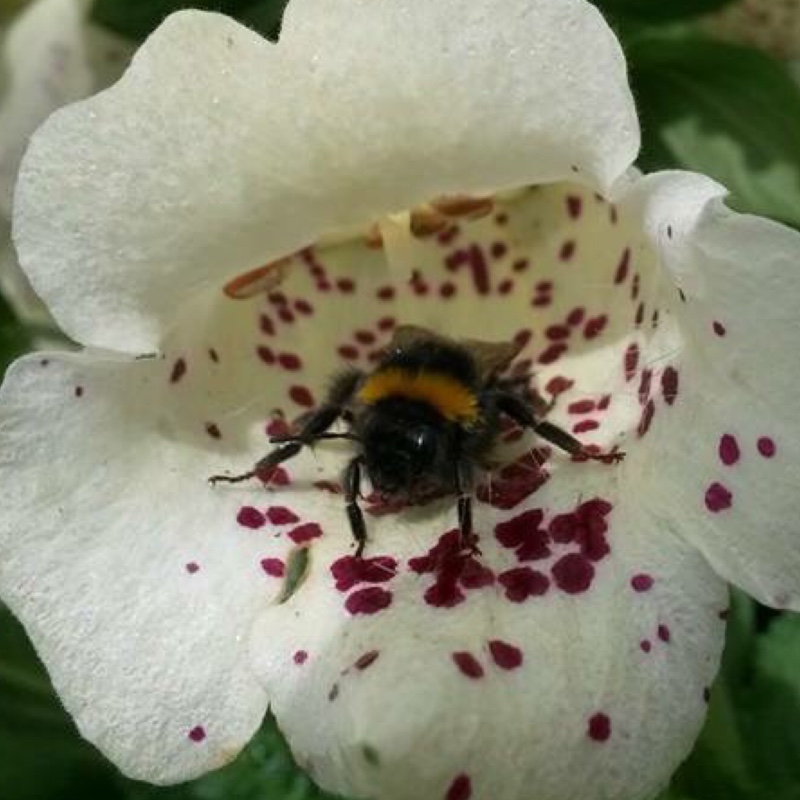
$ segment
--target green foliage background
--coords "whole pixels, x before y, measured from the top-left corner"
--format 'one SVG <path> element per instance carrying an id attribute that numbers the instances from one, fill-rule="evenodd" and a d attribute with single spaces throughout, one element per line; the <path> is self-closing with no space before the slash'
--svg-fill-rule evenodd
<path id="1" fill-rule="evenodd" d="M 730 188 L 732 205 L 800 227 L 800 91 L 782 63 L 746 47 L 709 40 L 696 23 L 700 15 L 724 6 L 730 0 L 596 0 L 622 39 L 629 60 L 632 84 L 640 112 L 644 139 L 639 165 L 644 169 L 686 168 L 712 175 Z M 237 761 L 221 771 L 179 787 L 159 788 L 126 780 L 88 744 L 81 739 L 57 698 L 20 625 L 0 606 L 0 799 L 11 800 L 328 800 L 297 768 L 271 719 Z M 740 594 L 733 594 L 727 647 L 721 673 L 713 690 L 707 723 L 694 751 L 659 800 L 800 800 L 800 617 L 767 611 Z M 186 6 L 226 12 L 272 39 L 278 36 L 284 0 L 227 0 L 187 3 L 170 0 L 95 0 L 92 13 L 96 22 L 139 42 L 170 12 Z M 0 296 L 0 371 L 16 356 L 32 347 L 32 332 L 21 325 Z M 0 22 L 21 4 L 21 0 L 2 0 Z"/>

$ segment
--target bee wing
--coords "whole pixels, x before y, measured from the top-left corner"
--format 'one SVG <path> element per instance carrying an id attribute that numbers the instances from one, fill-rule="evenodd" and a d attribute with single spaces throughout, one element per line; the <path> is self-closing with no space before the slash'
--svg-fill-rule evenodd
<path id="1" fill-rule="evenodd" d="M 476 363 L 482 382 L 486 382 L 505 370 L 521 352 L 523 346 L 514 341 L 506 342 L 488 342 L 480 340 L 466 339 L 459 343 L 470 352 Z"/>
<path id="2" fill-rule="evenodd" d="M 386 347 L 390 350 L 403 350 L 421 341 L 441 341 L 445 338 L 438 334 L 423 327 L 409 324 L 404 324 L 396 327 L 393 334 L 392 338 Z"/>

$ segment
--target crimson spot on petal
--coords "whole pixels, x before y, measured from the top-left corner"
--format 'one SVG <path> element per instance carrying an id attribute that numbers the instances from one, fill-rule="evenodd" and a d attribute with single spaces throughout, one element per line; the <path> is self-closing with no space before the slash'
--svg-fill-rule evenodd
<path id="1" fill-rule="evenodd" d="M 266 518 L 259 510 L 251 506 L 243 506 L 239 511 L 237 515 L 237 522 L 243 526 L 252 529 L 256 529 L 260 528 L 265 524 Z"/>
<path id="2" fill-rule="evenodd" d="M 303 650 L 297 650 L 293 655 L 293 662 L 297 665 L 301 665 L 305 663 L 308 659 L 308 655 L 307 651 Z"/>
<path id="3" fill-rule="evenodd" d="M 594 567 L 588 559 L 579 554 L 572 553 L 562 557 L 553 566 L 551 572 L 557 586 L 565 592 L 571 594 L 578 594 L 587 590 L 591 585 L 594 575 Z"/>
<path id="4" fill-rule="evenodd" d="M 345 607 L 351 614 L 356 615 L 360 614 L 371 615 L 376 613 L 390 606 L 392 601 L 392 593 L 380 587 L 373 586 L 357 590 L 348 596 L 345 602 Z"/>
<path id="5" fill-rule="evenodd" d="M 724 486 L 717 482 L 713 482 L 707 489 L 705 495 L 705 504 L 709 511 L 716 513 L 730 508 L 732 504 L 732 493 Z"/>
<path id="6" fill-rule="evenodd" d="M 678 393 L 679 387 L 679 381 L 678 372 L 670 366 L 664 369 L 661 378 L 661 383 L 664 399 L 667 405 L 673 405 Z"/>
<path id="7" fill-rule="evenodd" d="M 280 559 L 274 558 L 264 558 L 260 563 L 263 570 L 266 574 L 272 577 L 283 577 L 285 573 L 285 565 Z"/>
<path id="8" fill-rule="evenodd" d="M 523 663 L 523 654 L 521 650 L 515 646 L 500 640 L 493 640 L 489 642 L 489 649 L 494 662 L 501 668 L 507 670 L 512 670 L 518 668 Z"/>
<path id="9" fill-rule="evenodd" d="M 290 398 L 297 404 L 304 407 L 310 408 L 314 406 L 314 398 L 310 391 L 306 386 L 295 385 L 290 388 L 289 393 Z"/>
<path id="10" fill-rule="evenodd" d="M 322 530 L 318 524 L 314 522 L 309 522 L 301 525 L 289 531 L 288 535 L 295 543 L 300 544 L 307 542 L 322 535 Z"/>
<path id="11" fill-rule="evenodd" d="M 299 517 L 288 508 L 280 506 L 272 506 L 267 509 L 266 514 L 267 517 L 270 522 L 275 525 L 284 525 L 294 523 L 299 521 Z"/>
<path id="12" fill-rule="evenodd" d="M 472 793 L 471 779 L 466 774 L 460 774 L 452 782 L 445 796 L 445 800 L 470 800 Z"/>
<path id="13" fill-rule="evenodd" d="M 602 742 L 606 741 L 610 738 L 611 732 L 611 720 L 607 714 L 599 712 L 589 718 L 587 728 L 587 735 L 595 741 Z"/>
<path id="14" fill-rule="evenodd" d="M 528 533 L 536 530 L 542 521 L 544 513 L 538 509 L 531 509 L 508 520 L 498 523 L 495 528 L 495 535 L 501 545 L 507 548 L 515 548 L 522 545 Z"/>
<path id="15" fill-rule="evenodd" d="M 739 460 L 740 454 L 738 443 L 735 437 L 729 434 L 725 434 L 720 437 L 718 447 L 718 451 L 720 459 L 725 466 L 732 466 Z"/>
<path id="16" fill-rule="evenodd" d="M 763 436 L 757 440 L 757 448 L 759 453 L 765 458 L 771 458 L 775 455 L 776 447 L 774 440 L 771 437 Z"/>
<path id="17" fill-rule="evenodd" d="M 525 601 L 528 597 L 545 595 L 551 583 L 545 574 L 527 567 L 520 567 L 506 571 L 498 576 L 498 581 L 505 589 L 506 598 L 510 601 L 519 603 Z"/>
<path id="18" fill-rule="evenodd" d="M 475 657 L 471 653 L 464 651 L 454 652 L 451 655 L 453 661 L 461 672 L 467 677 L 471 679 L 478 679 L 484 677 L 484 669 Z"/>
<path id="19" fill-rule="evenodd" d="M 191 729 L 188 733 L 188 737 L 192 742 L 199 743 L 203 741 L 206 737 L 206 732 L 203 726 L 198 725 Z"/>
<path id="20" fill-rule="evenodd" d="M 645 592 L 652 588 L 655 580 L 648 574 L 641 573 L 632 577 L 631 582 L 632 588 L 637 592 Z"/>

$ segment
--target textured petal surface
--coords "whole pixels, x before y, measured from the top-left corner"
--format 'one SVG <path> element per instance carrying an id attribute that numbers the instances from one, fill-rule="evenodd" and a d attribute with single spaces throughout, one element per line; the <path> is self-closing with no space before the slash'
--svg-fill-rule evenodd
<path id="1" fill-rule="evenodd" d="M 12 193 L 19 165 L 31 134 L 51 112 L 65 104 L 82 98 L 118 79 L 133 47 L 118 37 L 87 22 L 87 3 L 83 0 L 40 0 L 24 11 L 7 32 L 2 45 L 0 116 L 0 213 L 10 220 Z M 49 322 L 50 318 L 21 271 L 11 244 L 9 226 L 4 219 L 0 227 L 0 241 L 6 245 L 0 261 L 0 286 L 18 314 L 24 319 L 36 322 Z"/>
<path id="2" fill-rule="evenodd" d="M 733 213 L 721 204 L 722 187 L 690 174 L 667 174 L 648 177 L 633 190 L 628 205 L 642 208 L 643 225 L 665 264 L 674 275 L 684 300 L 675 308 L 685 339 L 675 358 L 681 365 L 664 384 L 664 362 L 652 377 L 659 409 L 671 406 L 669 415 L 656 414 L 652 424 L 653 452 L 640 463 L 646 491 L 670 525 L 698 547 L 720 574 L 772 607 L 800 609 L 800 528 L 798 524 L 800 472 L 800 423 L 795 409 L 797 393 L 796 343 L 800 334 L 800 267 L 800 234 L 760 218 Z"/>
<path id="3" fill-rule="evenodd" d="M 226 18 L 192 11 L 175 15 L 144 45 L 124 79 L 110 91 L 54 116 L 34 138 L 17 194 L 16 239 L 24 267 L 65 331 L 81 342 L 133 352 L 157 348 L 176 304 L 225 278 L 315 241 L 322 232 L 368 222 L 441 194 L 551 181 L 575 174 L 592 184 L 608 185 L 628 166 L 638 148 L 638 131 L 619 45 L 594 8 L 578 0 L 482 0 L 468 4 L 455 0 L 420 6 L 406 1 L 315 4 L 299 0 L 288 9 L 281 43 L 272 45 Z"/>
<path id="4" fill-rule="evenodd" d="M 27 357 L 12 368 L 2 390 L 0 417 L 0 474 L 7 490 L 0 522 L 0 592 L 24 623 L 63 701 L 83 732 L 128 774 L 158 782 L 186 779 L 231 761 L 260 723 L 268 701 L 252 677 L 247 650 L 248 634 L 255 615 L 281 591 L 286 546 L 273 538 L 272 526 L 263 522 L 258 530 L 236 519 L 242 504 L 230 496 L 223 501 L 211 495 L 205 481 L 220 457 L 211 449 L 216 440 L 199 425 L 196 432 L 184 423 L 193 406 L 171 381 L 175 368 L 160 361 L 123 362 L 56 354 Z M 257 493 L 259 506 L 270 503 L 263 491 Z M 271 558 L 269 573 L 260 563 Z"/>
<path id="5" fill-rule="evenodd" d="M 23 13 L 15 24 L 11 26 L 3 45 L 3 67 L 6 90 L 0 106 L 0 207 L 4 215 L 10 215 L 12 191 L 20 161 L 30 135 L 51 112 L 66 103 L 86 96 L 92 88 L 92 78 L 86 61 L 82 36 L 84 5 L 80 0 L 40 0 Z"/>
<path id="6" fill-rule="evenodd" d="M 249 642 L 250 624 L 263 612 L 250 648 L 276 713 L 302 762 L 327 786 L 365 796 L 527 800 L 534 774 L 543 798 L 639 798 L 653 793 L 687 752 L 703 718 L 703 693 L 716 671 L 725 609 L 723 582 L 708 567 L 716 558 L 686 500 L 697 483 L 697 469 L 675 451 L 694 453 L 707 432 L 699 426 L 687 446 L 691 361 L 700 316 L 690 308 L 707 301 L 691 255 L 699 214 L 719 188 L 687 177 L 682 189 L 657 202 L 662 175 L 653 184 L 633 176 L 607 200 L 578 183 L 533 188 L 495 200 L 483 218 L 453 218 L 433 235 L 408 235 L 407 217 L 396 215 L 380 224 L 383 247 L 375 236 L 303 250 L 288 262 L 280 288 L 248 300 L 228 300 L 220 287 L 186 298 L 174 315 L 163 358 L 125 364 L 125 378 L 109 403 L 126 433 L 96 453 L 85 442 L 104 416 L 95 412 L 70 427 L 82 468 L 58 472 L 60 527 L 36 507 L 57 431 L 14 402 L 41 444 L 33 460 L 37 491 L 28 490 L 14 514 L 25 521 L 18 536 L 0 535 L 0 578 L 80 721 L 87 707 L 72 685 L 81 686 L 73 631 L 83 593 L 70 589 L 67 602 L 47 581 L 52 550 L 40 546 L 63 528 L 64 549 L 101 553 L 101 565 L 138 555 L 134 545 L 106 550 L 80 536 L 89 526 L 94 532 L 97 497 L 112 510 L 135 503 L 136 540 L 161 543 L 165 550 L 141 551 L 140 571 L 164 569 L 179 527 L 178 507 L 211 553 L 204 558 L 226 558 L 224 589 L 211 583 L 201 602 L 236 597 L 224 618 L 212 618 L 221 647 L 234 662 Z M 451 498 L 398 512 L 368 497 L 368 567 L 356 567 L 345 520 L 338 477 L 353 448 L 346 442 L 327 442 L 287 463 L 277 486 L 204 486 L 209 473 L 246 471 L 266 449 L 265 422 L 270 433 L 283 430 L 322 399 L 329 374 L 342 365 L 370 369 L 399 322 L 422 324 L 455 336 L 480 336 L 523 346 L 514 374 L 534 374 L 534 388 L 555 404 L 549 418 L 592 447 L 622 448 L 629 454 L 623 465 L 580 464 L 512 427 L 501 434 L 506 465 L 477 491 L 475 518 L 483 555 L 458 560 L 442 537 L 456 525 Z M 179 708 L 181 743 L 161 714 L 158 755 L 144 762 L 116 728 L 117 682 L 98 686 L 95 727 L 81 723 L 127 769 L 165 781 L 215 764 L 187 737 L 188 709 L 208 712 L 200 725 L 213 756 L 215 724 L 229 731 L 245 708 L 263 710 L 239 691 L 230 709 L 218 698 L 218 716 L 190 690 Z M 197 661 L 197 630 L 166 653 L 148 645 L 149 672 L 123 671 L 125 696 L 149 692 L 156 669 L 172 676 Z M 255 597 L 243 573 L 255 564 L 260 578 L 278 578 L 295 548 L 310 548 L 310 569 L 286 603 L 266 608 L 276 593 Z M 109 483 L 110 500 L 98 492 L 98 464 L 118 463 L 120 450 L 146 460 L 128 494 Z M 140 603 L 110 591 L 102 613 L 130 612 L 128 636 L 150 630 Z M 228 546 L 231 533 L 272 533 L 274 552 Z M 181 597 L 187 577 L 147 579 L 160 603 Z M 56 383 L 60 402 L 85 403 L 93 394 L 91 375 L 81 379 L 81 397 Z M 745 566 L 754 581 L 770 575 L 768 562 L 752 556 Z M 154 389 L 137 395 L 131 375 L 150 374 Z M 759 552 L 758 539 L 739 536 L 740 552 Z M 103 641 L 110 677 L 122 666 Z M 69 570 L 59 585 L 84 585 Z M 0 431 L 0 452 L 15 452 Z M 17 467 L 0 480 L 21 480 Z M 783 295 L 773 316 L 784 320 Z"/>
<path id="7" fill-rule="evenodd" d="M 322 785 L 345 794 L 391 800 L 471 798 L 475 800 L 529 800 L 533 786 L 538 799 L 649 797 L 662 787 L 689 750 L 705 714 L 704 691 L 715 675 L 725 627 L 718 614 L 728 602 L 725 588 L 696 551 L 663 529 L 611 470 L 580 466 L 550 482 L 531 500 L 512 512 L 481 506 L 478 516 L 482 552 L 480 572 L 464 561 L 462 571 L 440 553 L 439 567 L 424 564 L 430 542 L 453 526 L 452 507 L 401 521 L 386 517 L 370 521 L 375 539 L 371 569 L 360 574 L 337 542 L 328 540 L 313 552 L 311 574 L 288 603 L 269 610 L 257 629 L 254 645 L 274 711 L 298 759 Z M 592 553 L 577 539 L 555 541 L 546 531 L 563 514 L 581 516 L 598 531 L 605 521 L 604 554 Z M 522 554 L 501 544 L 517 532 L 536 538 L 541 552 Z M 575 497 L 606 500 L 620 499 L 606 514 L 576 511 Z"/>

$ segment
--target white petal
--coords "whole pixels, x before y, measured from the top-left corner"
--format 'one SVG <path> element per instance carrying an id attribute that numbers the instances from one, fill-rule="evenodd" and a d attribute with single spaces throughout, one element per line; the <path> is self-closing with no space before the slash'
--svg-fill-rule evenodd
<path id="1" fill-rule="evenodd" d="M 331 229 L 368 223 L 386 212 L 407 208 L 436 195 L 555 180 L 575 173 L 588 183 L 609 184 L 626 168 L 638 148 L 638 130 L 618 44 L 594 8 L 580 0 L 487 0 L 414 5 L 402 0 L 317 5 L 299 0 L 288 12 L 282 41 L 275 47 L 224 17 L 193 12 L 175 15 L 144 45 L 124 79 L 110 91 L 53 117 L 34 138 L 17 194 L 16 236 L 23 264 L 62 327 L 78 341 L 135 352 L 156 348 L 179 303 L 225 278 L 306 245 Z"/>
<path id="2" fill-rule="evenodd" d="M 421 556 L 455 520 L 451 501 L 404 517 L 371 519 L 373 565 L 366 581 L 350 581 L 341 547 L 326 539 L 313 551 L 311 573 L 288 603 L 268 610 L 255 632 L 254 649 L 278 721 L 300 762 L 325 789 L 384 800 L 529 800 L 533 788 L 538 799 L 652 797 L 688 752 L 705 715 L 705 688 L 714 679 L 725 627 L 718 614 L 727 603 L 725 587 L 694 549 L 681 542 L 640 504 L 635 485 L 619 486 L 616 470 L 585 466 L 563 473 L 511 513 L 480 504 L 476 511 L 483 565 L 505 582 L 511 569 L 536 570 L 539 582 L 552 581 L 544 593 L 514 603 L 499 582 L 481 588 L 447 587 L 452 566 L 419 575 L 407 566 L 407 556 Z M 544 529 L 557 514 L 575 511 L 575 497 L 612 499 L 613 509 L 604 516 L 610 552 L 590 562 L 576 542 L 556 544 L 544 534 L 550 554 L 522 563 L 491 534 L 499 520 L 515 520 L 532 534 L 536 527 L 519 516 L 532 506 L 544 510 Z M 435 606 L 430 587 L 438 584 L 455 604 L 451 607 Z"/>
<path id="3" fill-rule="evenodd" d="M 6 490 L 0 527 L 0 589 L 5 600 L 24 623 L 67 709 L 73 714 L 82 733 L 129 775 L 157 782 L 181 781 L 229 762 L 247 742 L 263 717 L 268 701 L 249 670 L 248 632 L 256 614 L 280 593 L 284 581 L 265 572 L 261 559 L 284 560 L 292 543 L 274 539 L 270 523 L 256 530 L 236 522 L 243 502 L 264 507 L 272 502 L 261 490 L 216 497 L 205 482 L 222 460 L 216 441 L 198 425 L 195 433 L 191 401 L 182 395 L 180 407 L 170 403 L 178 388 L 168 380 L 173 367 L 160 361 L 120 362 L 98 358 L 49 354 L 29 357 L 13 366 L 2 389 L 0 475 Z M 278 562 L 265 565 L 273 573 Z"/>
<path id="4" fill-rule="evenodd" d="M 30 6 L 10 28 L 3 44 L 4 69 L 8 89 L 0 104 L 0 211 L 10 216 L 12 191 L 18 167 L 30 135 L 50 113 L 64 104 L 87 96 L 93 88 L 92 76 L 87 64 L 83 36 L 84 3 L 79 0 L 40 0 Z"/>
<path id="5" fill-rule="evenodd" d="M 132 51 L 132 45 L 119 37 L 88 22 L 86 0 L 39 0 L 23 12 L 8 31 L 2 45 L 2 75 L 3 95 L 0 101 L 0 213 L 10 218 L 12 191 L 20 161 L 31 134 L 50 113 L 66 103 L 85 97 L 98 88 L 103 88 L 118 78 Z M 10 241 L 10 231 L 4 219 L 0 224 L 0 242 L 5 246 L 0 265 L 0 285 L 17 314 L 26 321 L 42 324 L 52 324 L 52 320 L 21 271 Z"/>
<path id="6" fill-rule="evenodd" d="M 647 452 L 636 466 L 645 478 L 643 487 L 655 509 L 701 551 L 720 574 L 770 606 L 800 609 L 800 535 L 796 522 L 798 511 L 797 487 L 800 482 L 800 426 L 794 408 L 797 394 L 796 345 L 800 332 L 797 307 L 800 296 L 800 234 L 764 219 L 733 213 L 721 204 L 722 188 L 699 176 L 677 173 L 650 176 L 631 192 L 630 203 L 643 205 L 644 225 L 663 262 L 673 272 L 686 303 L 670 301 L 683 329 L 684 343 L 675 377 L 677 393 L 667 411 L 658 369 L 652 380 L 657 407 Z"/>

